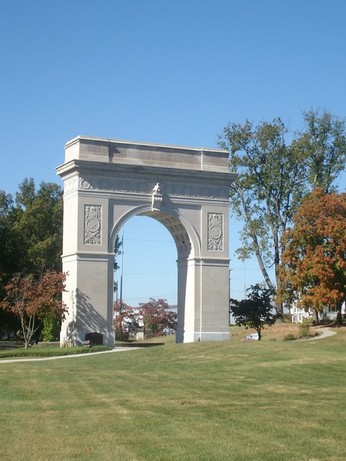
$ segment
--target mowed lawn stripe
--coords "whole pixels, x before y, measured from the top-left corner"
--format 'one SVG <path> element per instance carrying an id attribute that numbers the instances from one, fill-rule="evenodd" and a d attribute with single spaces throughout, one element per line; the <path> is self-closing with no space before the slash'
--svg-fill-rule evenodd
<path id="1" fill-rule="evenodd" d="M 4 460 L 91 460 L 199 460 L 333 460 L 346 459 L 346 450 L 342 441 L 346 422 L 345 355 L 346 337 L 345 329 L 341 328 L 336 336 L 317 341 L 286 342 L 280 341 L 243 342 L 236 338 L 226 343 L 169 344 L 165 346 L 130 351 L 120 354 L 108 354 L 56 361 L 6 364 L 0 367 L 0 393 L 3 424 L 0 433 L 1 455 Z"/>

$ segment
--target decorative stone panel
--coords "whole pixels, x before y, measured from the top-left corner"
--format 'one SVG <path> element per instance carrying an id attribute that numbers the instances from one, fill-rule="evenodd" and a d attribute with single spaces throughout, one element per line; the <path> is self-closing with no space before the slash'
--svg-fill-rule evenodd
<path id="1" fill-rule="evenodd" d="M 101 244 L 101 225 L 102 207 L 99 205 L 84 205 L 84 244 L 88 244 L 97 245 Z"/>
<path id="2" fill-rule="evenodd" d="M 67 196 L 67 195 L 76 191 L 77 191 L 78 185 L 78 179 L 77 177 L 73 177 L 66 180 L 65 179 L 64 186 L 64 195 Z"/>
<path id="3" fill-rule="evenodd" d="M 224 236 L 223 225 L 224 217 L 222 213 L 208 213 L 208 240 L 207 249 L 213 251 L 223 251 L 224 247 Z"/>

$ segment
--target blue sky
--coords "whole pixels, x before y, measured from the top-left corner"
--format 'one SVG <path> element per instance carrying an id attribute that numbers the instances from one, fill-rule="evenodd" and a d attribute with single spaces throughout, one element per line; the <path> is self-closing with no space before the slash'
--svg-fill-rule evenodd
<path id="1" fill-rule="evenodd" d="M 53 169 L 64 161 L 64 144 L 75 136 L 82 135 L 202 147 L 217 147 L 217 136 L 228 122 L 243 122 L 246 118 L 258 122 L 280 116 L 292 131 L 302 128 L 301 111 L 313 108 L 324 108 L 341 117 L 346 117 L 346 4 L 343 0 L 73 0 L 0 0 L 0 160 L 0 189 L 13 194 L 24 177 L 33 177 L 38 185 L 42 181 L 60 182 Z M 173 242 L 167 231 L 153 220 L 138 217 L 125 225 L 124 279 L 123 292 L 125 301 L 132 305 L 147 300 L 149 296 L 166 298 L 172 304 L 176 299 L 176 253 Z M 238 243 L 236 234 L 240 225 L 231 221 L 232 296 L 242 298 L 245 286 L 262 280 L 255 262 L 250 261 L 244 265 L 232 256 Z"/>

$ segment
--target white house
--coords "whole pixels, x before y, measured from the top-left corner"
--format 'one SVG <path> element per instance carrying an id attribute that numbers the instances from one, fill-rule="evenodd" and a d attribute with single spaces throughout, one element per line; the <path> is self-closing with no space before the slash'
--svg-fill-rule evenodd
<path id="1" fill-rule="evenodd" d="M 313 317 L 313 312 L 310 308 L 307 312 L 305 309 L 297 307 L 298 306 L 292 306 L 290 312 L 292 316 L 292 322 L 295 323 L 302 323 L 304 319 Z M 337 314 L 337 310 L 332 310 L 327 307 L 326 306 L 323 310 L 322 315 L 320 315 L 321 319 L 323 317 L 327 317 L 331 319 L 336 319 Z M 341 312 L 343 316 L 344 314 L 345 316 L 345 311 L 346 307 L 344 301 Z"/>

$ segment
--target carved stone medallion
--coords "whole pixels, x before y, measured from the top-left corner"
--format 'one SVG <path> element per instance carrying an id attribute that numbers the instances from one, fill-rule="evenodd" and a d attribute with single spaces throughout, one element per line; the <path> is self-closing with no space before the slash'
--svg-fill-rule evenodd
<path id="1" fill-rule="evenodd" d="M 101 221 L 102 207 L 97 205 L 85 205 L 84 212 L 85 210 L 84 217 L 84 244 L 92 244 L 94 245 L 101 244 Z"/>
<path id="2" fill-rule="evenodd" d="M 223 213 L 208 213 L 208 244 L 207 249 L 214 251 L 223 251 L 224 246 L 223 239 Z"/>

